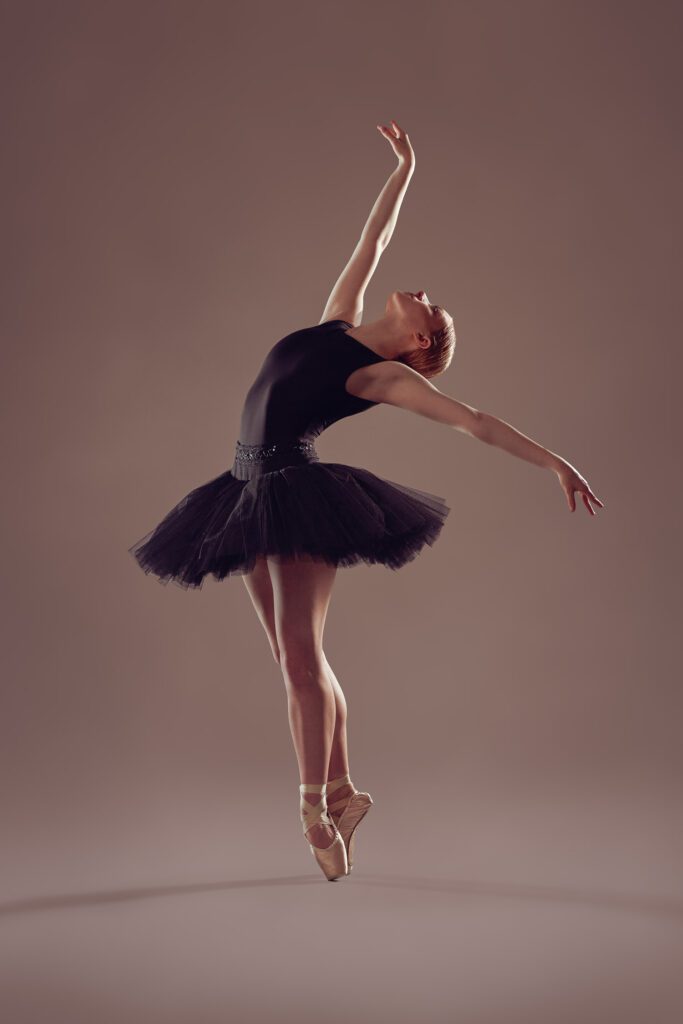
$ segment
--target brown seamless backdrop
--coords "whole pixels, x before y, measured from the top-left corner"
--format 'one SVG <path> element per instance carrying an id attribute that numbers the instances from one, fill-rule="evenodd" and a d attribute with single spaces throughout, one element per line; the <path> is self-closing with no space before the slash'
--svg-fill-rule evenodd
<path id="1" fill-rule="evenodd" d="M 347 695 L 352 776 L 377 802 L 361 841 L 362 871 L 626 894 L 672 907 L 681 894 L 681 803 L 679 378 L 683 369 L 680 341 L 680 5 L 546 3 L 277 5 L 34 2 L 3 5 L 3 525 L 2 889 L 4 902 L 134 888 L 304 874 L 313 865 L 299 834 L 296 766 L 279 672 L 239 576 L 190 593 L 143 576 L 126 550 L 187 492 L 231 465 L 243 396 L 270 344 L 297 326 L 315 324 L 394 160 L 374 125 L 394 117 L 409 133 L 418 159 L 396 230 L 367 293 L 365 320 L 380 316 L 390 290 L 422 288 L 454 314 L 458 339 L 455 361 L 437 385 L 455 397 L 503 418 L 575 464 L 607 507 L 592 519 L 581 506 L 572 516 L 552 475 L 408 412 L 382 407 L 338 424 L 319 438 L 320 458 L 354 464 L 447 498 L 452 511 L 437 546 L 397 573 L 372 566 L 339 571 L 326 626 L 326 653 Z M 119 1006 L 100 992 L 81 1011 Z"/>

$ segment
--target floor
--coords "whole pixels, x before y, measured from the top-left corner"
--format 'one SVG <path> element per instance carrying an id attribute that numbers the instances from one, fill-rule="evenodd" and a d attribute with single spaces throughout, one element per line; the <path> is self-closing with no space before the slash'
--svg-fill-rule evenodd
<path id="1" fill-rule="evenodd" d="M 229 830 L 197 809 L 197 821 L 155 820 L 153 829 L 123 836 L 105 850 L 94 833 L 74 860 L 73 837 L 54 838 L 53 854 L 41 884 L 36 860 L 31 890 L 0 905 L 0 973 L 2 1018 L 13 1024 L 217 1024 L 221 1022 L 405 1022 L 487 1024 L 679 1024 L 683 1019 L 683 905 L 666 892 L 676 874 L 655 873 L 654 849 L 634 834 L 620 861 L 602 846 L 598 826 L 570 849 L 562 841 L 548 808 L 517 814 L 514 834 L 501 809 L 463 807 L 460 822 L 419 815 L 416 802 L 394 802 L 388 793 L 360 828 L 353 875 L 330 883 L 320 873 L 291 815 L 272 806 L 272 815 L 253 822 L 237 813 Z M 411 829 L 405 829 L 405 806 L 411 807 Z M 561 820 L 571 823 L 570 807 Z"/>

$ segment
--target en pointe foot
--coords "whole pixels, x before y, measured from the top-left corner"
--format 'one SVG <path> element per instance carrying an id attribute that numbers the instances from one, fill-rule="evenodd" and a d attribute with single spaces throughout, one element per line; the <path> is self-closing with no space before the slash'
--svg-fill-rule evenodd
<path id="1" fill-rule="evenodd" d="M 352 784 L 348 773 L 336 779 L 328 780 L 326 794 L 335 794 L 335 799 L 327 805 L 329 815 L 336 825 L 341 835 L 346 849 L 349 874 L 353 867 L 355 848 L 356 829 L 367 813 L 373 802 L 371 795 L 366 792 L 358 791 Z"/>
<path id="2" fill-rule="evenodd" d="M 302 784 L 300 786 L 300 813 L 304 834 L 313 855 L 328 880 L 332 881 L 348 873 L 348 863 L 345 843 L 327 811 L 325 791 L 326 784 Z M 308 795 L 309 791 L 319 795 L 318 801 L 313 802 Z"/>

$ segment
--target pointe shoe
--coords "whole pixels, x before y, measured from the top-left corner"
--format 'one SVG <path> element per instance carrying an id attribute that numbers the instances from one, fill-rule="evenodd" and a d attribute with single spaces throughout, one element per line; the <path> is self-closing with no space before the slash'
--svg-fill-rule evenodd
<path id="1" fill-rule="evenodd" d="M 314 857 L 328 880 L 333 881 L 348 873 L 346 846 L 336 826 L 327 813 L 325 792 L 326 782 L 320 785 L 314 784 L 300 784 L 300 813 L 302 820 L 304 834 Z M 335 834 L 335 838 L 329 847 L 325 848 L 316 847 L 311 843 L 306 834 L 312 826 L 318 823 L 331 826 Z M 303 797 L 304 792 L 322 793 L 320 800 L 316 804 L 312 804 Z"/>
<path id="2" fill-rule="evenodd" d="M 357 791 L 326 806 L 328 811 L 342 811 L 335 822 L 345 844 L 347 854 L 348 874 L 352 871 L 354 857 L 355 837 L 355 832 L 358 825 L 365 816 L 373 803 L 370 793 Z M 349 773 L 332 781 L 327 783 L 327 795 L 346 785 L 352 785 Z"/>

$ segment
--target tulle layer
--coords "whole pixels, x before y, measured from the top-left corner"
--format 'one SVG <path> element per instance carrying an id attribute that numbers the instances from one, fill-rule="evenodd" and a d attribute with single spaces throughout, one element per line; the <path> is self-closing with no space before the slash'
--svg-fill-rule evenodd
<path id="1" fill-rule="evenodd" d="M 267 472 L 241 481 L 229 470 L 189 492 L 152 531 L 128 549 L 145 573 L 154 574 L 164 585 L 170 581 L 186 589 L 200 587 L 208 573 L 218 580 L 251 572 L 259 555 L 278 559 L 309 558 L 339 567 L 349 567 L 360 563 L 381 564 L 395 571 L 416 557 L 424 546 L 434 544 L 450 511 L 442 497 L 382 478 L 365 469 L 336 463 L 317 461 Z"/>

